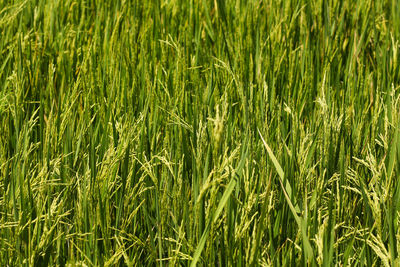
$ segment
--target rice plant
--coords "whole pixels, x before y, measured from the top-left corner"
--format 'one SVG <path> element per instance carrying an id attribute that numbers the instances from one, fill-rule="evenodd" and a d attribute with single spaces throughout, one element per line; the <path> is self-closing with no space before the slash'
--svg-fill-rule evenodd
<path id="1" fill-rule="evenodd" d="M 400 2 L 373 0 L 297 0 L 116 0 L 0 0 L 0 266 L 400 266 L 400 179 L 400 89 Z"/>

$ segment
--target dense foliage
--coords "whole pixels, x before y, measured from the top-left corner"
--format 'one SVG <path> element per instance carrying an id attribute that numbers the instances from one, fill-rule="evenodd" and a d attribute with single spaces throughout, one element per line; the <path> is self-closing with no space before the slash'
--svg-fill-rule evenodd
<path id="1" fill-rule="evenodd" d="M 0 0 L 0 266 L 45 266 L 49 265 L 118 266 L 261 266 L 338 265 L 394 266 L 399 263 L 400 139 L 399 65 L 400 2 L 373 0 L 315 0 L 311 1 L 275 0 L 81 0 Z"/>

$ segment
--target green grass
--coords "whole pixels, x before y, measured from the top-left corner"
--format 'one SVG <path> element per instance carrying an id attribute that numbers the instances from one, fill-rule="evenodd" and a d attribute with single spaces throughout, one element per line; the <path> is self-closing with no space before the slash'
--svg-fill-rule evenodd
<path id="1" fill-rule="evenodd" d="M 348 266 L 399 266 L 400 154 L 400 3 L 396 1 L 360 0 L 356 1 L 194 0 L 115 1 L 107 0 L 0 0 L 0 266 Z"/>

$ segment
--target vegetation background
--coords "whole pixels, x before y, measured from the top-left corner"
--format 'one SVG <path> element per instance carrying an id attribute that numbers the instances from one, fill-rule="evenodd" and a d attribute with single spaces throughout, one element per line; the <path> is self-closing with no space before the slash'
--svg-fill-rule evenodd
<path id="1" fill-rule="evenodd" d="M 303 265 L 346 266 L 399 266 L 400 136 L 399 67 L 400 1 L 371 0 L 314 0 L 310 1 L 278 0 L 103 0 L 0 0 L 0 262 L 2 266 L 190 266 L 299 266 Z"/>

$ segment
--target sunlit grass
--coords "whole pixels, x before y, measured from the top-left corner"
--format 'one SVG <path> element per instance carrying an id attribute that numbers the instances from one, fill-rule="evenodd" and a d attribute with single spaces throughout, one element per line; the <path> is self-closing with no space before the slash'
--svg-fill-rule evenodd
<path id="1" fill-rule="evenodd" d="M 399 60 L 400 8 L 398 1 L 359 0 L 355 1 L 241 1 L 204 0 L 108 1 L 0 0 L 0 266 L 196 266 L 395 266 L 399 264 L 400 136 Z"/>

